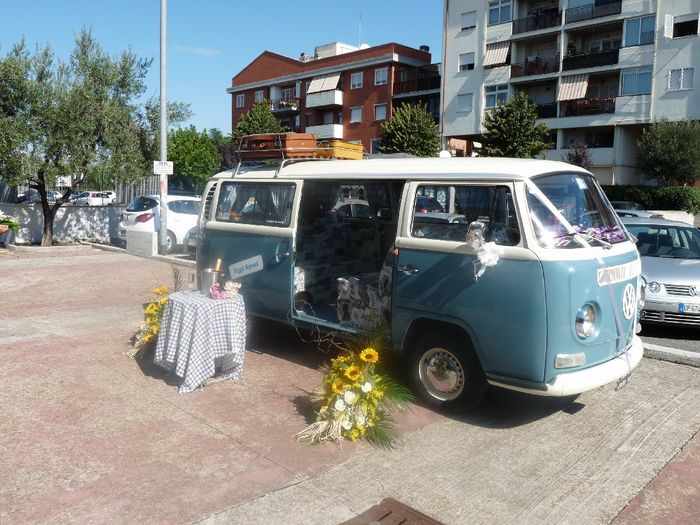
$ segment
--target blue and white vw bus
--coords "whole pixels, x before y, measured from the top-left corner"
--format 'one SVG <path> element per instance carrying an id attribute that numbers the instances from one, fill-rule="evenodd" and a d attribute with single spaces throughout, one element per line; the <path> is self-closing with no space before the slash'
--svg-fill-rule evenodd
<path id="1" fill-rule="evenodd" d="M 567 396 L 625 379 L 640 362 L 643 348 L 636 334 L 641 266 L 637 251 L 592 174 L 566 163 L 535 160 L 476 158 L 315 160 L 246 166 L 217 174 L 207 184 L 200 219 L 197 262 L 199 269 L 212 268 L 219 258 L 229 278 L 240 280 L 249 315 L 337 332 L 358 332 L 382 321 L 390 327 L 391 343 L 410 368 L 416 391 L 431 405 L 468 405 L 479 401 L 488 384 L 543 396 Z"/>

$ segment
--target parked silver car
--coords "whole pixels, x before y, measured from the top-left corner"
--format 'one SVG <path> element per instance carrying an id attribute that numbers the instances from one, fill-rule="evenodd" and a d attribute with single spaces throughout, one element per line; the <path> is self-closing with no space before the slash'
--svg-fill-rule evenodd
<path id="1" fill-rule="evenodd" d="M 700 230 L 685 223 L 653 218 L 622 218 L 625 227 L 637 238 L 637 246 L 642 262 L 642 275 L 646 283 L 646 300 L 641 315 L 641 322 L 678 323 L 700 326 Z"/>
<path id="2" fill-rule="evenodd" d="M 620 217 L 631 217 L 654 218 L 664 218 L 662 214 L 651 212 L 646 210 L 638 203 L 631 201 L 611 201 L 611 204 Z"/>

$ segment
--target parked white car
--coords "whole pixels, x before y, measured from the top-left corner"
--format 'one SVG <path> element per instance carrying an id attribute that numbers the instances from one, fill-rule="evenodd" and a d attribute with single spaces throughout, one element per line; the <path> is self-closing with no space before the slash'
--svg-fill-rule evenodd
<path id="1" fill-rule="evenodd" d="M 173 252 L 177 245 L 183 244 L 187 233 L 196 225 L 199 211 L 200 197 L 176 196 L 167 196 L 167 205 L 168 209 L 167 220 L 168 237 L 167 242 L 167 253 Z M 131 201 L 121 215 L 117 238 L 126 242 L 127 230 L 151 232 L 158 232 L 160 227 L 160 198 L 156 195 L 138 197 Z"/>
<path id="2" fill-rule="evenodd" d="M 84 205 L 91 206 L 113 204 L 116 200 L 116 193 L 112 191 L 84 191 L 74 200 L 75 205 Z"/>

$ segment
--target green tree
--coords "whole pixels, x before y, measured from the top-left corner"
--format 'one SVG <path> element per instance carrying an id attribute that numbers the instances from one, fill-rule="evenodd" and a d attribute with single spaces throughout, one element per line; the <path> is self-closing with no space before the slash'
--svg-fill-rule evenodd
<path id="1" fill-rule="evenodd" d="M 438 155 L 440 148 L 440 137 L 433 117 L 428 111 L 426 105 L 422 104 L 412 105 L 403 103 L 393 111 L 392 117 L 382 125 L 382 133 L 380 139 L 380 153 L 406 153 L 420 157 L 434 157 Z"/>
<path id="2" fill-rule="evenodd" d="M 160 96 L 153 96 L 146 101 L 143 107 L 138 113 L 138 119 L 140 127 L 140 142 L 143 155 L 147 162 L 151 162 L 160 158 Z M 191 118 L 192 112 L 190 108 L 190 104 L 174 101 L 167 101 L 167 109 L 168 127 L 170 128 L 186 121 Z"/>
<path id="3" fill-rule="evenodd" d="M 693 121 L 677 121 L 659 120 L 644 131 L 638 143 L 638 166 L 648 177 L 653 178 L 668 184 L 691 185 L 700 178 L 700 123 Z"/>
<path id="4" fill-rule="evenodd" d="M 267 133 L 282 133 L 287 130 L 276 118 L 270 109 L 270 102 L 263 100 L 255 102 L 249 111 L 241 115 L 234 131 L 234 139 L 238 140 L 245 135 Z"/>
<path id="5" fill-rule="evenodd" d="M 42 245 L 51 245 L 53 238 L 53 223 L 55 214 L 93 165 L 100 164 L 118 179 L 129 180 L 143 175 L 147 168 L 141 149 L 137 107 L 134 102 L 145 90 L 144 80 L 152 60 L 140 59 L 129 51 L 117 57 L 109 57 L 93 38 L 90 31 L 83 29 L 76 38 L 74 50 L 67 62 L 56 60 L 49 45 L 30 54 L 23 41 L 17 44 L 0 60 L 0 169 L 6 182 L 13 185 L 27 184 L 39 192 L 44 220 Z M 46 190 L 55 187 L 58 177 L 68 177 L 73 181 L 54 205 L 49 205 Z"/>
<path id="6" fill-rule="evenodd" d="M 500 157 L 533 158 L 541 156 L 548 147 L 547 139 L 550 129 L 544 124 L 537 124 L 536 104 L 529 101 L 526 93 L 522 92 L 516 95 L 503 104 L 496 107 L 486 114 L 483 124 L 486 131 L 481 137 L 482 146 L 479 152 L 482 156 Z"/>
<path id="7" fill-rule="evenodd" d="M 169 160 L 173 161 L 174 169 L 173 178 L 178 179 L 194 179 L 197 186 L 202 186 L 209 178 L 220 169 L 221 161 L 217 145 L 206 130 L 198 132 L 193 125 L 189 127 L 172 131 L 169 135 L 168 155 Z"/>
<path id="8" fill-rule="evenodd" d="M 230 135 L 224 135 L 218 128 L 212 128 L 207 132 L 210 138 L 216 146 L 220 156 L 221 161 L 220 164 L 220 170 L 225 170 L 234 167 L 236 162 L 236 148 L 232 138 Z"/>

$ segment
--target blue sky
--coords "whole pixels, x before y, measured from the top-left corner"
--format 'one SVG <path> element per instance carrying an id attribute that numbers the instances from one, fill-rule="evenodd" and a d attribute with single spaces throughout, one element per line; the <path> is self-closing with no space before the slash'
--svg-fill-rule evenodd
<path id="1" fill-rule="evenodd" d="M 265 1 L 213 0 L 168 0 L 168 99 L 190 103 L 194 115 L 189 123 L 199 128 L 220 128 L 225 134 L 230 132 L 231 99 L 226 90 L 233 76 L 266 49 L 287 56 L 298 58 L 302 51 L 312 53 L 315 46 L 337 41 L 357 45 L 359 40 L 370 45 L 395 42 L 414 47 L 425 44 L 430 46 L 434 62 L 440 62 L 443 0 L 356 0 L 342 3 L 334 0 Z M 155 58 L 147 80 L 148 96 L 159 93 L 160 0 L 33 0 L 29 2 L 2 0 L 0 4 L 0 54 L 4 55 L 11 46 L 23 37 L 32 48 L 37 44 L 50 43 L 58 57 L 67 59 L 73 47 L 75 37 L 82 27 L 90 28 L 97 41 L 113 56 L 130 47 L 139 57 Z"/>

